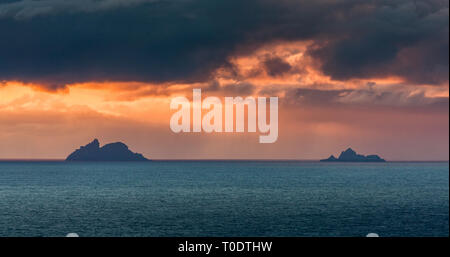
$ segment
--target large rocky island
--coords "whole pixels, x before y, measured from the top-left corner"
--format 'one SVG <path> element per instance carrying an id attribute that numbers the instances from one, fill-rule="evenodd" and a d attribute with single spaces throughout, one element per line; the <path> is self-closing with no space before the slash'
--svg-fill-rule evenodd
<path id="1" fill-rule="evenodd" d="M 82 146 L 69 155 L 66 159 L 66 161 L 150 161 L 141 154 L 132 152 L 128 148 L 128 146 L 123 143 L 119 142 L 107 144 L 102 147 L 100 147 L 99 141 L 95 138 L 92 142 L 84 146 Z"/>
<path id="2" fill-rule="evenodd" d="M 377 155 L 368 155 L 366 156 L 358 154 L 353 150 L 353 149 L 349 148 L 346 150 L 341 152 L 340 156 L 337 158 L 332 155 L 329 158 L 320 160 L 322 162 L 386 162 L 385 160 L 381 158 Z"/>

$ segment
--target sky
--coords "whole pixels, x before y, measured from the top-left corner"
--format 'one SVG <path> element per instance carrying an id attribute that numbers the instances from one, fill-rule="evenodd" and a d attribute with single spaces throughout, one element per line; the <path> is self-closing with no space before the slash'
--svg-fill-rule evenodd
<path id="1" fill-rule="evenodd" d="M 449 152 L 449 2 L 445 0 L 245 0 L 0 0 L 0 159 L 62 159 L 80 146 L 98 138 L 101 144 L 122 141 L 132 150 L 152 159 L 318 159 L 338 154 L 350 146 L 360 154 L 378 154 L 388 160 L 448 160 Z M 259 133 L 173 133 L 168 125 L 174 111 L 169 108 L 171 99 L 180 95 L 191 99 L 193 88 L 202 89 L 202 96 L 231 97 L 279 97 L 279 139 L 273 144 L 259 144 Z"/>

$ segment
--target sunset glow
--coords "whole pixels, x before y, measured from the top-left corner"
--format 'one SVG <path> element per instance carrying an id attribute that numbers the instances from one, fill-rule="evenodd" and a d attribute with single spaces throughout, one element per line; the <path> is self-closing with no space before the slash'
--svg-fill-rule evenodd
<path id="1" fill-rule="evenodd" d="M 449 152 L 448 143 L 449 130 L 448 29 L 448 4 L 434 5 L 418 16 L 392 21 L 397 27 L 372 32 L 381 39 L 366 38 L 365 31 L 356 26 L 377 20 L 382 28 L 385 17 L 372 3 L 357 4 L 348 10 L 337 3 L 321 2 L 317 5 L 335 5 L 336 11 L 326 21 L 320 20 L 308 23 L 307 14 L 289 16 L 289 9 L 299 10 L 299 6 L 292 0 L 277 6 L 288 13 L 284 17 L 270 16 L 273 22 L 266 24 L 258 19 L 248 20 L 238 15 L 230 23 L 245 23 L 241 31 L 236 29 L 235 34 L 215 17 L 203 17 L 204 13 L 195 8 L 179 22 L 176 17 L 157 17 L 169 21 L 164 31 L 153 31 L 128 21 L 133 29 L 111 33 L 99 23 L 96 33 L 104 32 L 105 41 L 93 43 L 87 37 L 93 35 L 87 27 L 79 34 L 80 42 L 69 36 L 58 43 L 46 41 L 41 22 L 52 15 L 64 19 L 65 8 L 57 9 L 59 13 L 31 13 L 27 16 L 18 16 L 13 9 L 0 9 L 0 27 L 9 40 L 0 52 L 0 122 L 0 159 L 21 158 L 64 158 L 73 147 L 97 138 L 104 142 L 123 140 L 138 151 L 157 159 L 196 158 L 317 159 L 351 145 L 363 153 L 382 151 L 386 158 L 392 160 L 447 160 Z M 279 97 L 279 140 L 271 146 L 260 146 L 252 141 L 257 136 L 253 133 L 222 135 L 215 134 L 187 135 L 174 134 L 169 128 L 171 98 L 178 96 L 190 97 L 194 88 L 202 89 L 202 96 L 250 96 Z M 13 22 L 16 27 L 35 28 L 35 41 L 42 46 L 39 53 L 23 35 L 7 29 L 1 22 Z M 419 31 L 425 25 L 436 33 L 428 38 L 426 32 L 405 36 L 395 31 L 409 26 L 413 19 Z M 389 7 L 393 13 L 413 9 L 408 2 Z M 97 19 L 89 12 L 75 8 L 74 13 L 87 19 Z M 91 11 L 114 15 L 117 10 L 113 7 Z M 27 53 L 18 53 L 14 42 L 24 44 Z M 123 7 L 130 10 L 141 6 L 151 9 L 145 2 Z M 181 34 L 184 29 L 170 30 L 174 23 L 190 32 L 189 36 Z M 213 24 L 213 29 L 207 26 L 197 31 L 205 18 Z M 447 46 L 447 53 L 436 54 L 442 45 Z M 315 12 L 317 6 L 308 3 L 305 8 Z M 322 24 L 334 23 L 335 32 Z M 187 38 L 185 43 L 174 43 L 180 38 Z M 270 8 L 261 3 L 259 11 Z M 55 34 L 61 28 L 53 23 Z M 120 41 L 126 34 L 129 42 Z M 370 40 L 381 40 L 373 45 Z M 111 38 L 121 43 L 110 42 Z M 111 49 L 106 54 L 102 49 Z"/>

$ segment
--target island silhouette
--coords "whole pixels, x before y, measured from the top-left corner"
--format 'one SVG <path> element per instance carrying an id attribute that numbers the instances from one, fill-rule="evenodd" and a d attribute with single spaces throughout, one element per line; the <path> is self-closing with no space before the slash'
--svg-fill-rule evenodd
<path id="1" fill-rule="evenodd" d="M 385 160 L 381 158 L 377 155 L 368 155 L 366 156 L 358 154 L 351 148 L 349 148 L 346 150 L 341 152 L 340 156 L 337 158 L 333 155 L 332 154 L 329 158 L 320 160 L 322 162 L 386 162 Z"/>
<path id="2" fill-rule="evenodd" d="M 102 147 L 101 148 L 98 139 L 94 139 L 92 142 L 84 146 L 82 146 L 69 155 L 66 159 L 66 161 L 150 161 L 141 154 L 132 152 L 128 148 L 128 146 L 121 142 L 118 142 L 107 144 Z"/>

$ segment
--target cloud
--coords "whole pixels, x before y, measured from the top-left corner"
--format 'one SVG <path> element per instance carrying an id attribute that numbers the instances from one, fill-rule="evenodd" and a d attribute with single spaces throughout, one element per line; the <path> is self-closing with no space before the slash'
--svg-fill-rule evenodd
<path id="1" fill-rule="evenodd" d="M 393 106 L 424 106 L 438 104 L 446 104 L 448 109 L 448 98 L 442 97 L 437 97 L 431 98 L 425 96 L 425 92 L 421 91 L 416 92 L 400 91 L 378 91 L 370 90 L 352 90 L 354 91 L 342 92 L 336 100 L 341 103 L 352 104 L 361 104 Z"/>
<path id="2" fill-rule="evenodd" d="M 253 84 L 245 82 L 231 83 L 227 83 L 222 85 L 219 81 L 213 81 L 201 90 L 204 93 L 209 93 L 213 92 L 215 94 L 220 94 L 226 96 L 246 96 L 250 95 L 255 91 L 255 87 Z M 189 94 L 192 92 L 188 92 Z"/>
<path id="3" fill-rule="evenodd" d="M 389 4 L 385 1 L 369 2 L 374 3 L 386 3 L 371 6 L 372 10 L 367 13 L 355 13 L 351 11 L 343 18 L 344 22 L 339 25 L 336 31 L 343 35 L 339 37 L 332 37 L 316 42 L 317 48 L 310 50 L 310 54 L 321 62 L 323 72 L 335 79 L 340 80 L 355 78 L 365 78 L 389 76 L 393 75 L 405 78 L 408 82 L 422 84 L 435 84 L 448 83 L 449 77 L 448 69 L 449 59 L 449 6 L 448 1 L 432 0 L 430 1 L 393 1 Z"/>
<path id="4" fill-rule="evenodd" d="M 316 62 L 324 74 L 336 80 L 397 76 L 413 84 L 428 84 L 439 85 L 448 83 L 448 67 L 449 3 L 444 0 L 413 1 L 409 0 L 384 1 L 328 0 L 310 1 L 276 0 L 176 0 L 146 1 L 142 0 L 66 1 L 61 0 L 19 1 L 12 0 L 0 2 L 0 80 L 14 80 L 48 85 L 53 90 L 66 84 L 91 81 L 131 81 L 160 83 L 167 82 L 207 82 L 213 80 L 217 69 L 231 66 L 230 59 L 236 56 L 248 55 L 266 44 L 281 42 L 308 41 L 314 42 L 305 54 Z M 278 76 L 288 72 L 296 72 L 298 68 L 276 57 L 265 61 L 264 66 L 269 76 Z"/>
<path id="5" fill-rule="evenodd" d="M 368 83 L 367 87 L 358 89 L 332 90 L 322 90 L 306 88 L 290 88 L 285 90 L 285 97 L 280 101 L 287 105 L 304 106 L 354 107 L 356 108 L 364 106 L 366 108 L 402 108 L 413 111 L 418 108 L 423 111 L 429 111 L 448 112 L 449 105 L 449 101 L 448 97 L 428 97 L 425 90 L 418 90 L 413 88 L 400 85 L 391 85 L 379 88 L 373 83 Z"/>
<path id="6" fill-rule="evenodd" d="M 282 75 L 287 72 L 292 68 L 290 64 L 279 57 L 268 57 L 268 58 L 264 60 L 263 64 L 266 71 L 268 75 L 273 76 L 273 77 Z"/>
<path id="7" fill-rule="evenodd" d="M 131 6 L 146 2 L 155 2 L 159 0 L 38 0 L 40 1 L 32 0 L 22 0 L 18 1 L 7 1 L 6 3 L 0 4 L 0 18 L 13 18 L 17 20 L 29 19 L 38 16 L 63 13 L 88 12 L 93 12 L 115 8 Z"/>

